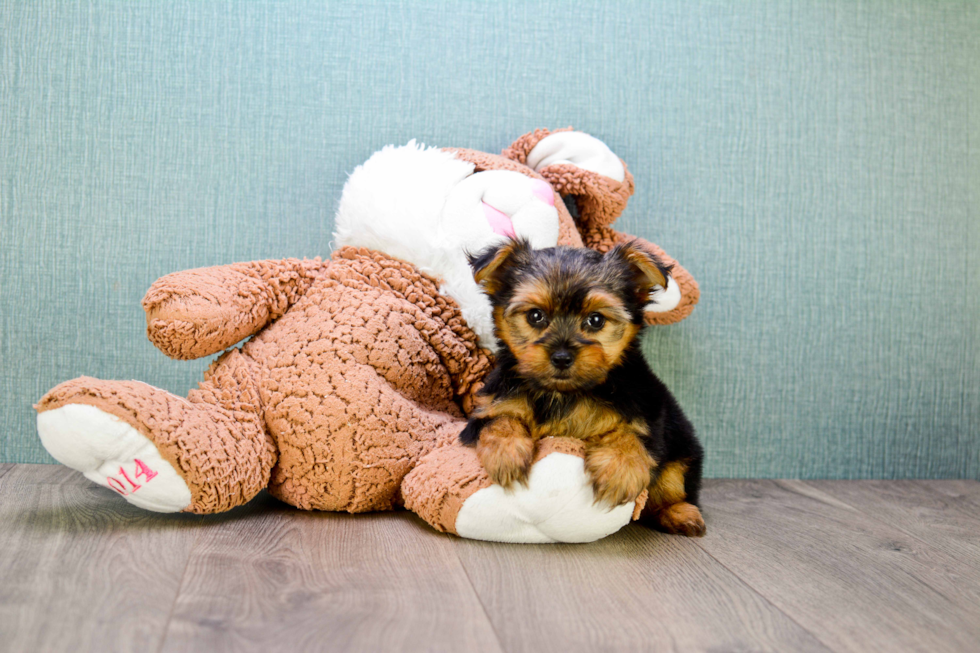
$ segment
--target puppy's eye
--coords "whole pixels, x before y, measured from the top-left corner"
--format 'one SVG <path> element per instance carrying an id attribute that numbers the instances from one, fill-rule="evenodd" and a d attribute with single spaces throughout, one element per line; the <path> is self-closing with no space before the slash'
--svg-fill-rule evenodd
<path id="1" fill-rule="evenodd" d="M 607 319 L 601 314 L 593 311 L 586 319 L 586 326 L 590 329 L 597 331 L 603 328 Z"/>
<path id="2" fill-rule="evenodd" d="M 527 321 L 532 327 L 539 328 L 543 328 L 547 323 L 547 318 L 544 312 L 539 309 L 531 309 L 526 314 Z"/>

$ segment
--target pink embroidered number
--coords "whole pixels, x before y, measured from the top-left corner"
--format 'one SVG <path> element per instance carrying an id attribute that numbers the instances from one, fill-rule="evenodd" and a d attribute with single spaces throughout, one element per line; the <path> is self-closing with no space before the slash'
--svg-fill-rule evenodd
<path id="1" fill-rule="evenodd" d="M 142 475 L 144 478 L 144 482 L 148 482 L 158 474 L 152 470 L 144 463 L 140 459 L 135 459 L 136 469 L 135 477 L 138 478 Z"/>
<path id="2" fill-rule="evenodd" d="M 125 468 L 121 466 L 119 469 L 119 473 L 126 482 L 112 476 L 106 478 L 108 486 L 120 494 L 124 496 L 131 494 L 144 486 L 131 479 Z M 134 459 L 135 469 L 132 476 L 137 479 L 142 478 L 144 483 L 149 482 L 159 473 L 149 468 L 142 460 Z"/>
<path id="3" fill-rule="evenodd" d="M 125 496 L 130 493 L 128 493 L 122 483 L 117 479 L 113 477 L 108 477 L 107 480 L 108 486 L 122 495 Z"/>

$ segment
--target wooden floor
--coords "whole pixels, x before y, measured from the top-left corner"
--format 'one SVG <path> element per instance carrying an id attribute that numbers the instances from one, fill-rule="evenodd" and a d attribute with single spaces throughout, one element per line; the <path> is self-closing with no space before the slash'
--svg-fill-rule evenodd
<path id="1" fill-rule="evenodd" d="M 410 513 L 357 515 L 299 512 L 262 495 L 247 506 L 221 516 L 157 515 L 132 508 L 118 497 L 57 465 L 0 465 L 0 651 L 388 651 L 701 651 L 980 651 L 980 483 L 973 481 L 708 481 L 702 498 L 709 534 L 701 540 L 667 536 L 633 525 L 600 542 L 587 545 L 504 545 L 462 540 L 435 532 Z"/>

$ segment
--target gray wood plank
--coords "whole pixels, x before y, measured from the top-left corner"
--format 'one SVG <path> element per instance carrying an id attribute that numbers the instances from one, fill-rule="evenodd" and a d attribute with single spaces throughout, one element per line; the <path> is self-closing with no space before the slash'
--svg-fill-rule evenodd
<path id="1" fill-rule="evenodd" d="M 702 499 L 711 509 L 711 527 L 722 536 L 704 539 L 697 544 L 834 650 L 845 651 L 975 651 L 980 640 L 980 587 L 965 581 L 964 563 L 802 481 L 716 481 L 707 486 Z"/>
<path id="2" fill-rule="evenodd" d="M 708 481 L 704 493 L 709 533 L 702 541 L 666 536 L 635 526 L 591 545 L 529 546 L 473 542 L 436 534 L 409 513 L 352 516 L 296 511 L 263 495 L 250 505 L 219 516 L 159 515 L 138 510 L 62 465 L 0 465 L 0 650 L 266 650 L 285 647 L 298 649 L 551 650 L 825 650 L 975 650 L 980 637 L 980 484 L 975 481 L 900 481 L 836 482 Z"/>
<path id="3" fill-rule="evenodd" d="M 87 482 L 88 486 L 43 484 L 36 485 L 11 482 L 19 466 L 0 479 L 0 634 L 0 651 L 153 651 L 159 646 L 201 519 L 191 516 L 163 516 L 133 508 L 114 493 Z"/>
<path id="4" fill-rule="evenodd" d="M 957 480 L 921 481 L 928 484 L 930 488 L 950 498 L 954 499 L 962 505 L 968 505 L 971 510 L 975 510 L 980 509 L 980 482 L 974 480 L 961 479 Z"/>
<path id="5" fill-rule="evenodd" d="M 507 651 L 545 652 L 598 651 L 736 651 L 740 650 L 823 651 L 827 648 L 700 549 L 689 539 L 661 534 L 633 524 L 614 535 L 594 543 L 578 545 L 514 545 L 458 540 L 456 549 Z M 711 524 L 707 538 L 722 538 L 725 533 Z"/>
<path id="6" fill-rule="evenodd" d="M 939 490 L 944 482 L 908 480 L 869 480 L 865 481 L 807 481 L 806 483 L 891 526 L 931 546 L 939 549 L 965 564 L 962 571 L 965 581 L 980 588 L 980 514 L 974 506 L 955 497 L 948 496 Z"/>
<path id="7" fill-rule="evenodd" d="M 494 632 L 455 554 L 450 536 L 440 535 L 409 513 L 354 515 L 297 511 L 267 497 L 255 503 L 255 513 L 204 534 L 189 564 L 162 651 L 349 650 L 500 651 Z"/>

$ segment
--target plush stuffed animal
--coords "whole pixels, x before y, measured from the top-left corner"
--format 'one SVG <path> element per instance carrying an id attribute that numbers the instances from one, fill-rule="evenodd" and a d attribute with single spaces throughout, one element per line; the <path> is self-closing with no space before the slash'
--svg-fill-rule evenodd
<path id="1" fill-rule="evenodd" d="M 465 149 L 427 149 L 416 144 L 382 149 L 354 171 L 344 189 L 336 220 L 335 250 L 329 261 L 292 259 L 234 264 L 174 273 L 155 281 L 143 300 L 150 340 L 168 356 L 187 360 L 220 353 L 199 385 L 186 399 L 138 381 L 105 381 L 83 376 L 54 387 L 37 403 L 39 438 L 54 458 L 140 507 L 161 512 L 217 513 L 244 504 L 265 488 L 280 500 L 302 509 L 360 512 L 407 507 L 438 529 L 471 538 L 517 542 L 592 541 L 616 531 L 639 514 L 646 496 L 614 508 L 594 503 L 580 443 L 553 439 L 542 441 L 527 486 L 509 492 L 491 484 L 472 451 L 457 441 L 474 394 L 492 364 L 494 343 L 490 305 L 474 281 L 465 256 L 512 235 L 524 236 L 536 247 L 584 245 L 604 251 L 626 237 L 611 228 L 633 191 L 633 180 L 622 161 L 597 139 L 580 132 L 539 130 L 520 138 L 499 156 Z M 654 291 L 646 315 L 648 323 L 667 324 L 687 317 L 699 297 L 696 282 L 683 268 L 651 243 L 649 248 L 674 268 L 666 287 Z M 561 196 L 573 197 L 574 219 Z"/>

